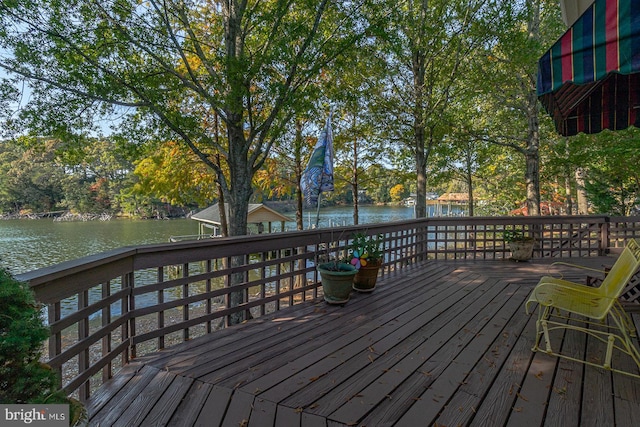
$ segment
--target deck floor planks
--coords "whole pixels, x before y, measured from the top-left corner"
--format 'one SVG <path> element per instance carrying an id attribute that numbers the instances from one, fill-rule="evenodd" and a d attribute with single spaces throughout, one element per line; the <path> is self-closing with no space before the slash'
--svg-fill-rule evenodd
<path id="1" fill-rule="evenodd" d="M 455 353 L 461 343 L 452 341 L 455 336 L 455 331 L 460 331 L 469 326 L 487 304 L 503 289 L 493 281 L 487 281 L 476 290 L 470 293 L 450 307 L 440 316 L 423 326 L 423 330 L 429 332 L 419 345 L 410 351 L 405 351 L 406 355 L 396 363 L 384 366 L 383 373 L 368 384 L 362 389 L 356 391 L 355 396 L 330 415 L 331 419 L 347 423 L 355 422 L 366 415 L 378 405 L 382 405 L 414 399 L 418 399 L 423 390 L 421 384 L 432 381 L 432 373 L 424 364 L 432 359 L 446 360 Z"/>
<path id="2" fill-rule="evenodd" d="M 420 314 L 407 323 L 399 321 L 394 323 L 394 330 L 377 341 L 377 334 L 381 329 L 372 332 L 366 337 L 372 340 L 356 345 L 356 350 L 361 349 L 353 356 L 349 356 L 347 363 L 341 363 L 339 367 L 331 371 L 331 375 L 325 376 L 314 382 L 283 404 L 305 407 L 310 412 L 325 416 L 336 410 L 337 406 L 360 394 L 363 388 L 376 381 L 409 353 L 416 351 L 440 327 L 447 323 L 443 320 L 448 316 L 455 317 L 453 312 L 441 313 L 438 308 L 441 304 L 452 305 L 459 299 L 459 295 L 467 294 L 464 286 L 460 291 L 449 295 L 446 299 L 435 301 L 435 305 L 429 305 L 418 307 Z M 474 280 L 475 276 L 468 279 Z M 345 358 L 350 354 L 344 354 Z M 429 327 L 424 326 L 429 323 Z"/>
<path id="3" fill-rule="evenodd" d="M 550 396 L 544 426 L 553 427 L 561 425 L 564 427 L 580 427 L 580 418 L 575 415 L 580 413 L 582 398 L 581 384 L 584 371 L 584 365 L 576 362 L 565 359 L 559 359 L 556 373 Z M 576 358 L 583 359 L 585 354 L 586 342 L 586 335 L 573 330 L 568 330 L 565 335 L 565 338 L 562 344 L 562 352 Z"/>
<path id="4" fill-rule="evenodd" d="M 640 382 L 633 378 L 530 351 L 535 336 L 535 316 L 525 316 L 523 301 L 539 277 L 548 273 L 548 263 L 462 262 L 431 262 L 400 276 L 385 277 L 373 294 L 357 295 L 344 307 L 328 306 L 321 302 L 308 302 L 183 344 L 134 361 L 90 399 L 90 425 L 121 425 L 142 420 L 140 425 L 253 426 L 343 427 L 357 420 L 359 426 L 396 425 L 401 414 L 420 413 L 420 404 L 429 409 L 423 413 L 440 425 L 555 425 L 632 425 L 640 403 Z M 563 348 L 578 349 L 589 346 L 588 357 L 601 357 L 602 353 L 586 340 L 565 333 Z M 221 357 L 229 359 L 203 376 L 204 382 L 182 375 L 199 361 L 204 373 Z M 547 390 L 542 392 L 537 364 L 546 360 L 552 373 L 543 382 Z M 314 347 L 295 337 L 309 333 L 321 344 Z M 243 354 L 250 347 L 257 356 L 247 363 Z M 519 393 L 528 399 L 532 392 L 535 402 L 519 399 Z M 614 363 L 628 364 L 630 360 L 615 358 Z M 395 384 L 378 384 L 383 379 L 394 380 Z M 355 399 L 369 399 L 368 408 Z M 534 415 L 525 420 L 524 409 Z M 407 391 L 403 403 L 398 393 Z M 318 333 L 315 328 L 334 331 Z M 429 342 L 439 348 L 425 348 Z M 391 386 L 392 394 L 382 394 Z M 431 425 L 423 417 L 421 425 Z M 520 405 L 523 413 L 512 410 Z M 583 369 L 585 381 L 578 377 Z M 280 351 L 268 352 L 273 346 Z M 410 398 L 421 389 L 415 400 Z M 177 375 L 171 382 L 168 375 Z M 351 408 L 361 408 L 350 414 Z"/>
<path id="5" fill-rule="evenodd" d="M 378 326 L 361 336 L 357 329 L 349 332 L 346 346 L 336 349 L 333 343 L 328 343 L 324 358 L 302 370 L 288 380 L 276 385 L 260 395 L 275 401 L 279 401 L 293 395 L 291 399 L 285 400 L 283 404 L 293 407 L 319 406 L 317 399 L 335 388 L 337 384 L 333 377 L 354 383 L 357 379 L 349 377 L 355 374 L 365 372 L 364 369 L 380 357 L 387 357 L 402 337 L 418 332 L 423 325 L 435 317 L 437 313 L 427 309 L 444 300 L 456 301 L 460 293 L 464 294 L 464 288 L 455 292 L 455 286 L 449 286 L 431 299 L 414 298 L 411 302 L 412 307 L 397 317 L 391 311 L 377 318 Z M 447 285 L 453 285 L 463 279 L 457 278 L 441 282 Z M 333 390 L 332 394 L 338 401 L 342 398 L 337 390 Z M 332 372 L 330 384 L 325 381 L 327 372 Z M 341 394 L 345 399 L 352 395 L 351 391 Z M 407 350 L 403 349 L 399 354 L 404 354 Z M 350 330 L 350 324 L 343 327 Z M 415 341 L 424 337 L 418 336 Z"/>
<path id="6" fill-rule="evenodd" d="M 87 414 L 97 414 L 106 404 L 117 396 L 119 392 L 131 379 L 135 377 L 138 372 L 144 365 L 136 363 L 131 363 L 126 365 L 120 370 L 116 376 L 106 383 L 101 386 L 91 397 L 90 401 L 86 405 Z"/>
<path id="7" fill-rule="evenodd" d="M 581 421 L 584 425 L 611 426 L 615 425 L 614 414 L 614 410 L 603 411 L 601 407 L 606 407 L 613 408 L 612 383 L 610 372 L 597 368 L 589 367 L 585 369 L 583 380 L 583 401 L 581 417 Z M 604 359 L 605 351 L 604 347 L 600 341 L 592 337 L 587 337 L 587 342 L 586 359 L 600 363 Z"/>
<path id="8" fill-rule="evenodd" d="M 135 377 L 133 377 L 121 388 L 119 392 L 114 398 L 110 400 L 102 407 L 98 413 L 100 417 L 102 425 L 116 425 L 121 415 L 129 406 L 148 386 L 160 371 L 152 367 L 148 366 L 143 366 Z"/>
<path id="9" fill-rule="evenodd" d="M 269 427 L 274 426 L 276 415 L 277 406 L 276 403 L 257 397 L 254 401 L 249 420 L 248 427 Z"/>
<path id="10" fill-rule="evenodd" d="M 638 418 L 640 415 L 640 384 L 640 379 L 618 374 L 612 374 L 613 388 L 614 418 L 617 427 L 630 427 L 638 425 Z M 638 375 L 640 370 L 631 357 L 623 353 L 614 351 L 612 365 L 615 367 Z M 637 338 L 632 338 L 637 348 L 640 348 Z"/>
<path id="11" fill-rule="evenodd" d="M 513 409 L 521 383 L 529 368 L 530 362 L 533 356 L 531 348 L 535 335 L 535 316 L 530 316 L 528 322 L 503 365 L 492 382 L 491 388 L 475 411 L 475 415 L 469 425 L 474 426 L 501 426 L 505 425 Z"/>
<path id="12" fill-rule="evenodd" d="M 230 370 L 225 356 L 229 353 L 216 350 L 209 352 L 207 356 L 198 360 L 198 368 L 186 370 L 182 374 L 199 378 L 204 381 L 216 381 L 231 386 L 245 384 L 261 376 L 262 368 L 265 363 L 270 371 L 279 363 L 283 365 L 295 359 L 293 352 L 289 351 L 291 355 L 290 360 L 285 360 L 280 356 L 284 348 L 308 349 L 313 346 L 320 346 L 326 342 L 330 342 L 342 333 L 339 329 L 322 327 L 327 324 L 346 323 L 352 328 L 362 322 L 362 311 L 370 307 L 371 311 L 380 311 L 379 297 L 370 294 L 356 296 L 360 305 L 348 304 L 344 307 L 329 307 L 323 302 L 316 304 L 313 309 L 313 316 L 308 316 L 304 322 L 287 322 L 279 329 L 276 339 L 270 339 L 268 334 L 259 335 L 253 340 L 243 347 L 248 349 L 241 361 L 234 360 L 234 365 Z M 403 299 L 403 293 L 399 292 L 394 298 Z M 400 291 L 409 292 L 405 287 L 398 285 Z M 404 283 L 411 283 L 412 278 L 405 278 Z M 262 345 L 265 340 L 269 340 L 269 346 Z M 436 275 L 434 279 L 438 280 L 441 275 Z M 243 349 L 235 349 L 234 353 Z"/>
<path id="13" fill-rule="evenodd" d="M 516 392 L 517 397 L 507 423 L 506 426 L 522 427 L 537 426 L 541 425 L 546 413 L 547 405 L 555 375 L 556 361 L 550 360 L 549 356 L 540 353 L 536 353 L 532 361 L 524 381 L 518 388 Z"/>
<path id="14" fill-rule="evenodd" d="M 217 426 L 221 425 L 225 413 L 231 399 L 233 392 L 233 390 L 214 385 L 202 407 L 193 426 L 204 427 Z"/>
<path id="15" fill-rule="evenodd" d="M 145 363 L 164 369 L 176 369 L 184 375 L 185 366 L 191 366 L 196 363 L 210 363 L 206 356 L 215 351 L 215 357 L 239 351 L 240 347 L 245 348 L 252 348 L 255 340 L 260 341 L 279 334 L 284 330 L 298 328 L 297 322 L 282 322 L 277 330 L 271 326 L 273 319 L 281 317 L 281 312 L 274 312 L 251 321 L 215 332 L 215 339 L 194 339 L 150 355 L 137 358 L 136 360 Z M 310 301 L 305 304 L 299 304 L 286 309 L 287 318 L 293 320 L 305 320 L 306 324 L 311 317 L 315 317 L 321 321 L 326 321 L 324 314 L 328 311 L 339 311 L 337 307 L 330 307 L 319 301 Z M 416 266 L 408 269 L 407 273 L 401 276 L 394 274 L 387 276 L 388 281 L 410 281 L 414 276 L 426 273 L 424 269 L 420 269 Z M 429 269 L 429 275 L 436 279 L 450 270 L 445 266 L 439 265 Z M 228 351 L 222 353 L 226 347 Z M 316 308 L 323 307 L 322 311 Z"/>
<path id="16" fill-rule="evenodd" d="M 451 343 L 456 338 L 460 338 L 459 345 L 463 347 L 448 364 L 446 355 L 440 362 L 435 355 L 420 368 L 421 371 L 428 371 L 434 379 L 407 412 L 397 422 L 398 426 L 411 426 L 416 425 L 422 420 L 431 425 L 459 388 L 464 383 L 473 369 L 482 359 L 502 333 L 515 312 L 519 311 L 529 293 L 520 288 L 515 290 L 512 295 L 507 301 L 494 300 L 491 302 L 502 305 L 498 307 L 486 306 L 490 310 L 485 310 L 469 322 L 468 329 L 464 328 L 453 337 Z M 488 317 L 486 313 L 495 313 L 495 315 Z M 482 316 L 487 316 L 485 319 L 475 319 Z M 476 325 L 473 329 L 474 321 Z"/>
<path id="17" fill-rule="evenodd" d="M 175 376 L 167 372 L 161 371 L 157 371 L 155 375 L 145 388 L 150 391 L 145 393 L 140 393 L 135 397 L 131 403 L 118 417 L 118 422 L 123 425 L 132 426 L 136 426 L 140 425 L 163 393 L 165 389 L 169 387 Z"/>
<path id="18" fill-rule="evenodd" d="M 638 425 L 638 420 L 640 408 L 638 402 L 640 402 L 640 380 L 632 377 L 618 374 L 612 375 L 613 385 L 614 413 L 615 425 L 618 427 L 634 427 Z M 638 373 L 638 367 L 629 356 L 619 356 L 614 355 L 614 363 L 618 362 L 619 366 L 628 371 Z"/>
<path id="19" fill-rule="evenodd" d="M 255 397 L 253 394 L 247 393 L 236 389 L 233 393 L 222 423 L 222 427 L 235 427 L 247 425 L 249 421 L 252 410 Z"/>
<path id="20" fill-rule="evenodd" d="M 405 324 L 397 319 L 402 317 L 405 313 L 409 319 L 425 311 L 420 308 L 421 297 L 417 296 L 399 307 L 391 306 L 382 310 L 379 306 L 367 314 L 362 315 L 359 323 L 341 321 L 332 323 L 333 332 L 328 337 L 312 346 L 300 347 L 291 352 L 287 352 L 287 356 L 292 354 L 298 357 L 288 357 L 288 363 L 284 364 L 278 363 L 272 365 L 267 373 L 243 385 L 243 390 L 259 392 L 261 397 L 274 401 L 278 401 L 291 394 L 291 387 L 295 389 L 297 384 L 307 384 L 309 380 L 327 372 L 332 368 L 343 363 L 346 359 L 372 346 L 375 341 L 384 337 Z M 289 406 L 296 407 L 305 405 L 288 402 Z M 442 295 L 455 291 L 451 289 L 447 290 L 442 289 Z M 354 342 L 355 353 L 349 352 L 349 348 Z M 432 297 L 436 300 L 442 296 L 435 292 Z M 453 283 L 448 280 L 444 280 L 440 283 Z M 454 282 L 460 279 L 454 278 Z M 314 391 L 314 397 L 318 398 Z"/>
<path id="21" fill-rule="evenodd" d="M 522 305 L 512 315 L 502 332 L 482 356 L 460 386 L 455 394 L 434 422 L 434 425 L 468 425 L 475 416 L 478 408 L 489 391 L 497 374 L 502 368 L 525 328 L 529 322 L 529 316 L 522 316 Z"/>
<path id="22" fill-rule="evenodd" d="M 281 405 L 277 406 L 275 425 L 279 427 L 299 427 L 301 422 L 301 415 L 302 411 L 301 408 L 292 408 Z"/>
<path id="23" fill-rule="evenodd" d="M 143 422 L 141 426 L 159 426 L 168 425 L 173 415 L 179 406 L 184 400 L 194 380 L 185 377 L 177 376 L 171 383 L 170 386 L 165 389 L 162 395 Z"/>
<path id="24" fill-rule="evenodd" d="M 195 380 L 192 384 L 185 396 L 182 404 L 177 407 L 170 420 L 171 424 L 175 425 L 192 426 L 195 424 L 201 411 L 213 388 L 213 385 Z"/>

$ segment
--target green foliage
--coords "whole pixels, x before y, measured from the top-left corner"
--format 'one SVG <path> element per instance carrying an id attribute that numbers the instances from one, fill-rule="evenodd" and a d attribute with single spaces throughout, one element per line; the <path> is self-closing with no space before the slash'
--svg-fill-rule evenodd
<path id="1" fill-rule="evenodd" d="M 350 247 L 350 253 L 355 258 L 359 258 L 361 262 L 365 259 L 365 262 L 375 262 L 383 258 L 384 248 L 383 249 L 384 239 L 383 235 L 370 236 L 363 233 L 356 233 L 353 237 Z"/>
<path id="2" fill-rule="evenodd" d="M 40 362 L 43 343 L 49 335 L 48 329 L 43 325 L 39 306 L 35 302 L 33 295 L 27 284 L 15 280 L 6 269 L 0 267 L 0 403 L 69 403 L 71 407 L 71 426 L 84 416 L 84 410 L 78 402 L 70 399 L 59 389 L 55 372 L 47 365 Z"/>
<path id="3" fill-rule="evenodd" d="M 529 241 L 533 239 L 532 237 L 528 236 L 524 230 L 518 229 L 514 229 L 510 230 L 505 230 L 503 233 L 503 239 L 507 242 L 525 241 Z"/>
<path id="4" fill-rule="evenodd" d="M 336 191 L 323 199 L 331 203 L 353 203 L 355 190 L 359 200 L 383 203 L 397 200 L 391 192 L 397 184 L 414 193 L 446 188 L 451 184 L 473 190 L 478 215 L 501 215 L 521 206 L 539 171 L 542 202 L 552 199 L 573 180 L 572 197 L 578 190 L 573 176 L 577 167 L 586 170 L 586 189 L 595 212 L 628 215 L 640 196 L 636 166 L 640 162 L 637 132 L 621 132 L 559 139 L 533 95 L 537 57 L 565 31 L 556 1 L 519 2 L 467 0 L 345 2 L 229 1 L 226 6 L 177 1 L 64 2 L 45 0 L 0 2 L 0 43 L 5 47 L 0 64 L 9 77 L 0 80 L 0 116 L 7 118 L 4 128 L 22 137 L 0 143 L 0 212 L 66 210 L 81 212 L 110 211 L 149 216 L 160 202 L 201 207 L 213 200 L 218 181 L 230 206 L 241 206 L 253 197 L 276 198 L 294 195 L 301 164 L 331 106 L 334 110 Z M 106 126 L 94 119 L 119 115 L 111 141 L 86 136 L 90 129 L 97 135 Z M 304 138 L 295 139 L 292 117 L 305 123 Z M 20 84 L 30 83 L 30 95 L 20 102 Z M 154 151 L 157 141 L 179 145 L 179 151 L 164 147 Z M 539 116 L 539 144 L 529 126 Z M 538 35 L 532 20 L 539 10 Z M 239 231 L 247 228 L 239 221 L 233 221 Z M 135 163 L 139 175 L 131 174 Z"/>
<path id="5" fill-rule="evenodd" d="M 57 145 L 57 141 L 41 139 L 28 144 L 6 142 L 0 145 L 0 170 L 4 173 L 0 174 L 0 207 L 17 210 L 28 209 L 39 212 L 52 210 L 57 207 L 63 198 L 62 182 L 65 175 L 62 167 L 57 161 L 55 152 Z"/>
<path id="6" fill-rule="evenodd" d="M 162 141 L 179 140 L 191 149 L 198 160 L 214 171 L 230 209 L 230 235 L 244 234 L 254 175 L 267 159 L 272 146 L 283 133 L 289 119 L 301 110 L 307 111 L 310 103 L 319 93 L 316 82 L 338 57 L 348 54 L 365 30 L 357 12 L 361 5 L 353 2 L 230 1 L 226 2 L 140 1 L 135 0 L 66 2 L 43 0 L 38 2 L 22 1 L 0 3 L 0 41 L 5 51 L 0 66 L 12 74 L 26 77 L 32 84 L 30 102 L 21 107 L 20 126 L 47 135 L 70 134 L 72 129 L 97 129 L 93 117 L 125 112 L 126 133 L 146 139 L 151 135 Z"/>

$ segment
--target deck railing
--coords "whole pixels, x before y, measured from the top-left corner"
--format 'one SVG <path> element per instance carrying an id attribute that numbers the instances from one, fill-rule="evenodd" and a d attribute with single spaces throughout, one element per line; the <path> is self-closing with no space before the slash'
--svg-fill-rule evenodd
<path id="1" fill-rule="evenodd" d="M 640 217 L 573 216 L 562 217 L 436 218 L 333 228 L 122 248 L 18 275 L 18 279 L 28 281 L 38 300 L 46 306 L 50 332 L 47 361 L 58 373 L 65 390 L 85 401 L 95 388 L 113 376 L 116 371 L 133 358 L 185 341 L 225 326 L 233 316 L 256 317 L 320 296 L 321 288 L 315 265 L 329 257 L 346 257 L 350 239 L 354 233 L 380 234 L 384 237 L 385 253 L 381 276 L 393 274 L 408 266 L 431 259 L 470 259 L 491 260 L 507 258 L 510 254 L 503 237 L 504 230 L 521 229 L 537 239 L 534 257 L 582 257 L 597 256 L 621 249 L 628 238 L 640 236 Z M 242 293 L 244 303 L 234 304 L 232 294 Z"/>

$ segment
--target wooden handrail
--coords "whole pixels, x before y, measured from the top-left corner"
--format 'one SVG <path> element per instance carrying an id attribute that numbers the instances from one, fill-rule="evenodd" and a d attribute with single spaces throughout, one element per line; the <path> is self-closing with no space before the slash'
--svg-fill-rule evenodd
<path id="1" fill-rule="evenodd" d="M 622 248 L 627 239 L 640 236 L 640 217 L 560 216 L 554 217 L 484 217 L 429 218 L 386 223 L 181 242 L 121 248 L 22 274 L 17 279 L 29 282 L 38 300 L 47 306 L 50 334 L 47 360 L 58 373 L 64 389 L 83 400 L 88 398 L 91 392 L 131 359 L 224 327 L 231 317 L 243 313 L 251 317 L 258 317 L 303 301 L 318 298 L 320 283 L 314 265 L 327 256 L 346 256 L 351 236 L 358 232 L 384 236 L 385 257 L 381 271 L 382 276 L 400 272 L 404 267 L 432 259 L 467 259 L 494 260 L 508 257 L 510 253 L 502 235 L 504 230 L 522 228 L 536 238 L 534 257 L 556 257 L 560 258 L 598 256 Z M 233 304 L 231 294 L 244 295 L 241 304 Z"/>

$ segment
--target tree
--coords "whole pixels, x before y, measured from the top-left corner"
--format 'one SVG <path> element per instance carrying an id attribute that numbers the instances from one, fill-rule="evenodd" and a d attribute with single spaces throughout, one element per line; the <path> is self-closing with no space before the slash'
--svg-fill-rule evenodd
<path id="1" fill-rule="evenodd" d="M 389 192 L 390 198 L 391 196 L 391 201 L 396 202 L 398 202 L 402 200 L 406 195 L 406 191 L 404 185 L 400 184 L 397 184 L 391 188 Z"/>
<path id="2" fill-rule="evenodd" d="M 297 100 L 307 96 L 306 88 L 334 59 L 352 46 L 357 35 L 353 29 L 365 30 L 354 23 L 357 4 L 349 2 L 294 2 L 290 0 L 151 0 L 144 2 L 133 0 L 39 1 L 0 1 L 1 27 L 0 42 L 13 55 L 0 58 L 0 67 L 33 83 L 34 102 L 25 108 L 22 117 L 33 126 L 37 123 L 46 134 L 59 130 L 60 125 L 84 127 L 95 112 L 115 112 L 122 108 L 132 109 L 128 124 L 148 129 L 149 134 L 160 134 L 164 140 L 180 139 L 206 165 L 214 171 L 231 218 L 228 229 L 230 235 L 246 235 L 248 207 L 254 174 L 262 167 L 275 141 L 295 112 Z M 242 291 L 232 295 L 232 306 L 243 303 Z M 220 139 L 215 121 L 219 116 L 225 135 Z M 241 274 L 231 280 L 242 281 Z"/>
<path id="3" fill-rule="evenodd" d="M 28 138 L 24 137 L 16 141 L 3 143 L 4 148 L 0 154 L 0 158 L 3 162 L 3 173 L 0 179 L 0 195 L 3 201 L 2 205 L 15 211 L 28 210 L 39 212 L 48 212 L 59 206 L 64 197 L 63 182 L 66 176 L 64 168 L 56 154 L 56 148 L 61 144 L 58 140 L 38 138 Z"/>
<path id="4" fill-rule="evenodd" d="M 60 130 L 60 125 L 86 127 L 95 112 L 116 112 L 124 108 L 131 114 L 129 123 L 145 127 L 152 132 L 163 132 L 167 139 L 177 138 L 187 145 L 204 164 L 214 170 L 234 220 L 230 225 L 230 235 L 244 235 L 253 174 L 264 164 L 274 141 L 295 111 L 296 99 L 306 96 L 305 89 L 336 57 L 354 44 L 354 3 L 335 4 L 327 0 L 317 2 L 218 0 L 168 1 L 152 0 L 141 3 L 135 0 L 64 2 L 53 0 L 37 2 L 26 1 L 0 2 L 3 30 L 0 34 L 3 44 L 12 53 L 0 59 L 0 67 L 31 82 L 34 101 L 23 109 L 22 119 L 48 134 Z M 221 119 L 226 137 L 216 140 L 212 126 L 214 114 Z M 219 154 L 222 162 L 214 161 Z"/>
<path id="5" fill-rule="evenodd" d="M 640 202 L 640 175 L 637 171 L 637 166 L 640 161 L 639 151 L 640 145 L 638 137 L 640 133 L 635 127 L 615 132 L 605 131 L 595 135 L 580 134 L 566 139 L 566 157 L 555 162 L 568 167 L 578 176 L 578 184 L 583 185 L 592 211 L 596 213 L 615 215 L 629 215 L 637 210 L 637 206 Z M 586 214 L 587 206 L 580 206 L 580 212 Z"/>
<path id="6" fill-rule="evenodd" d="M 478 88 L 482 90 L 487 99 L 484 112 L 488 118 L 486 127 L 476 130 L 477 134 L 488 138 L 490 142 L 512 149 L 524 158 L 525 164 L 524 180 L 526 189 L 526 202 L 529 215 L 540 215 L 540 153 L 541 145 L 540 112 L 541 108 L 536 95 L 537 60 L 544 51 L 546 45 L 555 40 L 562 32 L 558 4 L 548 0 L 536 0 L 528 2 L 506 3 L 501 15 L 500 23 L 493 31 L 494 37 L 492 42 L 485 47 L 484 55 L 477 57 L 482 70 L 473 74 Z"/>
<path id="7" fill-rule="evenodd" d="M 137 162 L 134 172 L 139 179 L 135 187 L 138 194 L 152 196 L 174 205 L 205 207 L 215 199 L 217 193 L 215 180 L 212 171 L 199 161 L 196 156 L 174 141 L 167 141 L 146 157 Z"/>
<path id="8" fill-rule="evenodd" d="M 486 37 L 481 29 L 480 21 L 491 19 L 491 2 L 484 0 L 458 0 L 454 1 L 432 0 L 411 0 L 403 3 L 388 2 L 389 23 L 381 37 L 381 58 L 391 71 L 387 77 L 385 95 L 379 104 L 387 119 L 381 122 L 391 123 L 396 128 L 391 131 L 392 139 L 400 143 L 410 150 L 413 156 L 417 184 L 416 213 L 418 217 L 426 217 L 426 199 L 427 165 L 433 147 L 441 142 L 450 125 L 443 119 L 451 101 L 455 94 L 456 82 L 465 75 L 466 58 Z"/>

